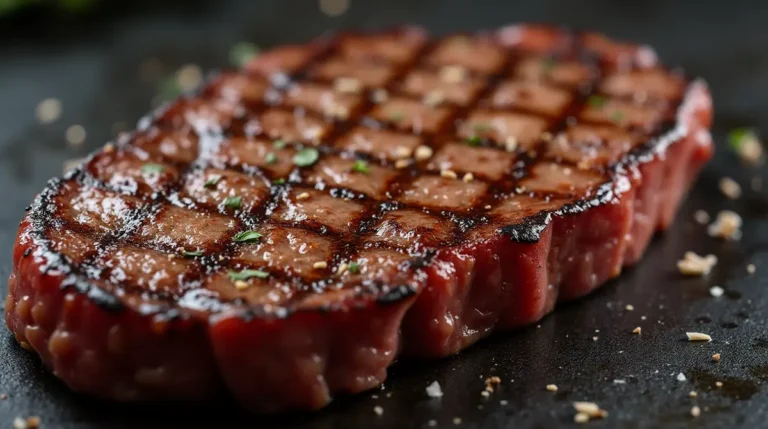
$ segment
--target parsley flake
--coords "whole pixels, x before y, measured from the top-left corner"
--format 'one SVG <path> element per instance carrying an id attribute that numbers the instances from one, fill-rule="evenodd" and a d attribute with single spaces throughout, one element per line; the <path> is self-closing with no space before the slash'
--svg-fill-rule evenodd
<path id="1" fill-rule="evenodd" d="M 272 183 L 276 185 L 281 185 L 286 183 L 286 180 L 283 178 L 279 178 L 275 180 Z"/>
<path id="2" fill-rule="evenodd" d="M 478 135 L 474 135 L 472 136 L 471 136 L 466 139 L 466 143 L 470 146 L 479 146 L 481 143 L 481 139 Z"/>
<path id="3" fill-rule="evenodd" d="M 226 198 L 224 202 L 224 206 L 229 209 L 238 209 L 241 207 L 242 201 L 242 197 L 240 196 L 230 196 Z"/>
<path id="4" fill-rule="evenodd" d="M 194 257 L 203 256 L 204 252 L 202 250 L 198 250 L 192 251 L 182 250 L 181 253 L 184 257 Z"/>
<path id="5" fill-rule="evenodd" d="M 353 171 L 365 174 L 370 174 L 370 169 L 369 169 L 367 161 L 363 160 L 356 160 L 352 168 Z"/>
<path id="6" fill-rule="evenodd" d="M 222 178 L 222 176 L 218 175 L 212 175 L 207 178 L 207 179 L 204 184 L 204 187 L 208 188 L 216 186 L 218 183 Z"/>
<path id="7" fill-rule="evenodd" d="M 163 165 L 151 163 L 147 163 L 142 166 L 142 170 L 144 173 L 151 174 L 159 174 L 163 173 L 164 169 Z"/>
<path id="8" fill-rule="evenodd" d="M 264 271 L 251 269 L 244 269 L 240 271 L 234 271 L 230 270 L 228 273 L 229 278 L 233 281 L 237 281 L 241 280 L 243 281 L 247 280 L 251 278 L 258 278 L 263 279 L 268 277 L 269 273 Z"/>
<path id="9" fill-rule="evenodd" d="M 355 261 L 351 261 L 348 265 L 348 270 L 352 273 L 359 273 L 360 271 L 360 265 L 359 263 Z"/>
<path id="10" fill-rule="evenodd" d="M 591 95 L 587 100 L 587 104 L 592 107 L 597 108 L 601 108 L 604 106 L 606 102 L 606 98 L 602 96 L 598 95 Z"/>
<path id="11" fill-rule="evenodd" d="M 265 156 L 265 163 L 269 165 L 275 164 L 277 161 L 277 156 L 272 151 Z"/>
<path id="12" fill-rule="evenodd" d="M 279 139 L 274 141 L 273 142 L 273 147 L 276 149 L 282 149 L 286 147 L 287 145 L 288 144 L 284 141 Z"/>
<path id="13" fill-rule="evenodd" d="M 757 138 L 756 134 L 754 130 L 749 128 L 738 128 L 732 130 L 728 132 L 727 138 L 728 142 L 732 149 L 738 151 L 747 140 Z"/>
<path id="14" fill-rule="evenodd" d="M 296 165 L 301 167 L 310 166 L 316 162 L 319 157 L 319 153 L 317 149 L 313 148 L 304 148 L 295 154 L 293 158 L 293 163 Z"/>
<path id="15" fill-rule="evenodd" d="M 254 242 L 259 240 L 263 235 L 256 231 L 249 230 L 247 231 L 243 231 L 236 234 L 233 238 L 233 242 Z"/>

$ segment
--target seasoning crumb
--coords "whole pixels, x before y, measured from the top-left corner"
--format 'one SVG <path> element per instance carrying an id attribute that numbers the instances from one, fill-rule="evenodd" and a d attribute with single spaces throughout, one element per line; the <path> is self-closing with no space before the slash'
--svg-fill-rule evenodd
<path id="1" fill-rule="evenodd" d="M 632 311 L 634 310 L 634 306 L 630 304 L 627 304 L 625 307 L 626 310 L 628 311 Z"/>
<path id="2" fill-rule="evenodd" d="M 469 183 L 473 181 L 474 179 L 474 177 L 472 173 L 466 173 L 463 177 L 462 179 L 464 183 Z"/>
<path id="3" fill-rule="evenodd" d="M 327 267 L 327 262 L 323 261 L 320 261 L 313 263 L 313 268 L 316 269 L 326 269 Z"/>
<path id="4" fill-rule="evenodd" d="M 440 175 L 445 178 L 453 179 L 457 179 L 458 177 L 457 173 L 451 170 L 441 170 Z"/>
<path id="5" fill-rule="evenodd" d="M 721 388 L 723 385 L 723 383 L 719 381 L 716 381 L 715 384 L 716 387 Z"/>
<path id="6" fill-rule="evenodd" d="M 716 353 L 712 356 L 712 360 L 715 362 L 719 362 L 721 358 L 721 354 L 720 353 Z"/>
<path id="7" fill-rule="evenodd" d="M 481 391 L 481 395 L 486 398 L 490 396 L 490 392 L 486 390 L 482 390 L 484 391 Z"/>
<path id="8" fill-rule="evenodd" d="M 717 262 L 717 257 L 713 255 L 701 256 L 693 252 L 689 251 L 685 253 L 684 258 L 677 262 L 677 267 L 680 272 L 685 275 L 696 276 L 700 276 L 708 274 Z"/>
<path id="9" fill-rule="evenodd" d="M 376 415 L 381 416 L 383 415 L 383 411 L 384 413 L 383 407 L 376 405 L 378 406 L 374 406 L 373 410 Z"/>
<path id="10" fill-rule="evenodd" d="M 593 336 L 592 339 L 594 341 L 598 341 L 598 336 Z"/>
<path id="11" fill-rule="evenodd" d="M 491 205 L 487 205 L 484 207 L 486 210 L 490 210 L 492 207 Z"/>
<path id="12" fill-rule="evenodd" d="M 704 333 L 694 332 L 686 332 L 686 335 L 689 341 L 705 341 L 709 342 L 713 340 L 712 339 L 710 335 Z"/>
<path id="13" fill-rule="evenodd" d="M 558 390 L 558 389 L 557 385 L 553 384 L 549 384 L 546 386 L 546 390 L 550 392 L 557 392 Z"/>
<path id="14" fill-rule="evenodd" d="M 66 131 L 65 136 L 67 141 L 69 145 L 74 146 L 78 146 L 82 145 L 85 141 L 86 137 L 86 131 L 84 127 L 80 125 L 71 125 Z"/>
<path id="15" fill-rule="evenodd" d="M 412 154 L 413 151 L 409 148 L 405 146 L 397 146 L 394 150 L 394 154 L 397 159 L 404 159 L 409 158 Z"/>
<path id="16" fill-rule="evenodd" d="M 724 293 L 724 289 L 722 287 L 718 286 L 714 286 L 710 288 L 710 295 L 717 298 L 717 297 L 721 297 Z"/>
<path id="17" fill-rule="evenodd" d="M 454 417 L 453 420 L 452 419 L 454 425 L 460 425 L 462 423 L 462 419 L 459 417 Z"/>
<path id="18" fill-rule="evenodd" d="M 580 412 L 574 416 L 574 422 L 580 424 L 589 422 L 590 418 L 588 414 Z"/>
<path id="19" fill-rule="evenodd" d="M 433 381 L 428 387 L 427 385 L 426 391 L 427 395 L 432 398 L 439 398 L 443 396 L 443 393 L 440 385 L 437 381 Z"/>
<path id="20" fill-rule="evenodd" d="M 706 211 L 700 209 L 695 211 L 694 214 L 694 220 L 698 223 L 703 225 L 709 223 L 711 219 L 709 215 Z"/>
<path id="21" fill-rule="evenodd" d="M 513 136 L 509 136 L 505 141 L 505 150 L 508 152 L 514 152 L 517 148 L 519 143 L 518 142 L 517 138 Z"/>
<path id="22" fill-rule="evenodd" d="M 730 210 L 724 210 L 719 212 L 714 222 L 709 225 L 708 230 L 708 234 L 713 237 L 718 237 L 730 240 L 739 240 L 741 237 L 742 218 L 739 214 Z"/>
<path id="23" fill-rule="evenodd" d="M 690 391 L 689 393 L 689 397 L 694 398 L 698 396 L 697 392 L 695 391 Z"/>
<path id="24" fill-rule="evenodd" d="M 736 181 L 729 177 L 722 177 L 719 182 L 719 189 L 727 198 L 736 200 L 740 197 L 742 192 L 741 187 Z"/>
<path id="25" fill-rule="evenodd" d="M 238 291 L 242 291 L 248 289 L 249 287 L 249 283 L 243 280 L 238 280 L 236 281 L 235 282 L 235 287 Z"/>
<path id="26" fill-rule="evenodd" d="M 701 410 L 699 406 L 693 406 L 690 411 L 691 416 L 695 418 L 700 416 L 701 414 Z"/>
<path id="27" fill-rule="evenodd" d="M 429 92 L 424 96 L 423 100 L 424 104 L 429 105 L 427 106 L 433 107 L 438 106 L 444 102 L 445 98 L 444 93 L 438 90 L 434 90 Z"/>
<path id="28" fill-rule="evenodd" d="M 683 382 L 687 380 L 686 376 L 681 372 L 676 377 L 677 380 L 681 382 Z"/>
<path id="29" fill-rule="evenodd" d="M 311 195 L 307 192 L 302 192 L 304 193 L 301 193 L 296 196 L 296 200 L 300 200 L 299 201 L 308 199 L 310 196 Z"/>
<path id="30" fill-rule="evenodd" d="M 641 334 L 641 329 L 643 328 L 639 327 L 637 327 L 633 329 L 632 333 L 635 334 Z"/>
<path id="31" fill-rule="evenodd" d="M 410 161 L 407 159 L 400 159 L 395 162 L 395 168 L 399 169 L 403 169 L 409 166 L 410 165 Z"/>
<path id="32" fill-rule="evenodd" d="M 334 82 L 334 89 L 338 92 L 348 94 L 357 94 L 361 91 L 362 87 L 362 83 L 358 79 L 347 77 L 338 77 Z"/>
<path id="33" fill-rule="evenodd" d="M 433 151 L 431 147 L 425 145 L 421 145 L 416 148 L 415 152 L 415 156 L 416 160 L 421 161 L 428 159 L 433 155 Z"/>
<path id="34" fill-rule="evenodd" d="M 346 263 L 342 263 L 338 266 L 337 271 L 337 275 L 341 275 L 345 272 L 346 272 L 348 268 L 348 264 Z"/>
<path id="35" fill-rule="evenodd" d="M 495 387 L 501 384 L 501 378 L 497 376 L 493 376 L 488 378 L 485 380 L 485 390 L 489 392 L 493 392 Z"/>
<path id="36" fill-rule="evenodd" d="M 43 99 L 36 107 L 35 112 L 37 119 L 40 124 L 49 124 L 54 122 L 59 119 L 62 111 L 62 103 L 58 99 L 52 98 Z"/>
<path id="37" fill-rule="evenodd" d="M 463 67 L 455 65 L 452 65 L 443 67 L 440 71 L 440 77 L 444 82 L 449 83 L 458 83 L 462 81 L 466 78 L 467 74 L 467 70 Z"/>
<path id="38" fill-rule="evenodd" d="M 750 274 L 754 274 L 756 271 L 756 266 L 753 264 L 748 264 L 746 268 L 747 273 Z"/>
<path id="39" fill-rule="evenodd" d="M 578 402 L 573 402 L 573 406 L 577 413 L 574 417 L 574 421 L 580 423 L 584 423 L 588 422 L 591 418 L 603 418 L 607 417 L 608 413 L 606 410 L 600 408 L 597 404 L 593 402 L 577 401 Z"/>

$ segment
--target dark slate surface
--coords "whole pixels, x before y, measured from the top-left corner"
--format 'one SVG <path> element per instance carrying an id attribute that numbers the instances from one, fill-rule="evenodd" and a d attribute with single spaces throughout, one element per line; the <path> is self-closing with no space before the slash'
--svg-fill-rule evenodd
<path id="1" fill-rule="evenodd" d="M 148 110 L 157 87 L 138 78 L 139 63 L 147 57 L 161 58 L 168 72 L 185 63 L 199 63 L 205 68 L 226 64 L 229 45 L 247 39 L 262 45 L 302 41 L 332 29 L 350 27 L 366 28 L 417 22 L 439 32 L 493 27 L 516 21 L 543 21 L 601 30 L 613 36 L 653 44 L 667 61 L 709 80 L 715 97 L 718 155 L 704 171 L 671 232 L 655 240 L 643 262 L 589 298 L 564 305 L 534 328 L 495 335 L 459 355 L 435 362 L 411 362 L 395 364 L 383 389 L 344 399 L 318 413 L 255 418 L 239 411 L 225 399 L 216 406 L 188 405 L 145 407 L 109 404 L 73 393 L 44 370 L 37 359 L 17 346 L 5 329 L 0 336 L 0 390 L 10 396 L 0 403 L 0 427 L 9 427 L 16 415 L 40 415 L 44 428 L 97 428 L 224 427 L 237 426 L 324 428 L 369 427 L 426 427 L 433 418 L 440 427 L 454 427 L 455 416 L 465 428 L 547 428 L 572 425 L 571 400 L 594 400 L 611 413 L 606 421 L 588 423 L 592 427 L 660 428 L 691 427 L 765 427 L 768 416 L 768 211 L 768 196 L 749 189 L 751 177 L 760 176 L 768 183 L 768 169 L 744 169 L 724 144 L 725 131 L 734 126 L 753 125 L 768 131 L 768 35 L 766 2 L 684 2 L 542 1 L 521 5 L 509 1 L 395 0 L 384 2 L 354 0 L 349 13 L 335 19 L 320 14 L 314 1 L 297 0 L 263 2 L 194 0 L 167 3 L 129 2 L 84 17 L 26 14 L 0 24 L 0 276 L 7 279 L 16 227 L 25 207 L 50 176 L 59 175 L 63 160 L 81 156 L 111 138 L 113 122 L 133 123 Z M 692 212 L 700 207 L 712 212 L 729 207 L 745 217 L 744 240 L 728 244 L 705 236 L 704 227 L 692 223 Z M 721 259 L 710 278 L 682 280 L 675 270 L 675 261 L 687 250 L 715 254 Z M 45 97 L 57 97 L 64 102 L 63 118 L 51 126 L 37 126 L 33 113 L 36 104 Z M 729 174 L 745 186 L 745 196 L 736 202 L 725 201 L 716 190 L 718 178 Z M 63 138 L 67 125 L 85 124 L 89 136 L 83 149 L 68 149 Z M 485 376 L 501 376 L 503 386 L 487 400 L 480 395 Z M 684 331 L 708 331 L 716 340 L 707 344 L 685 342 Z M 441 400 L 428 399 L 423 389 L 436 379 L 446 393 Z M 728 291 L 717 300 L 707 290 L 716 283 Z M 694 421 L 688 413 L 694 403 L 702 407 L 702 416 Z M 749 277 L 744 269 L 749 262 L 758 266 L 757 274 Z M 556 394 L 544 390 L 549 382 L 560 386 Z M 719 365 L 710 360 L 714 352 L 723 354 Z M 382 418 L 372 412 L 377 404 L 385 409 Z M 644 328 L 640 336 L 629 333 L 636 325 Z M 675 379 L 680 371 L 688 377 L 684 383 Z M 687 395 L 692 389 L 700 393 L 695 400 Z"/>

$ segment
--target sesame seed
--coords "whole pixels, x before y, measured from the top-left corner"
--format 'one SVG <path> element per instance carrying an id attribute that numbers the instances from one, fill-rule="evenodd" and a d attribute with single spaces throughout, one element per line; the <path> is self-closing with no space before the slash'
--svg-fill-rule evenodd
<path id="1" fill-rule="evenodd" d="M 517 148 L 519 143 L 516 137 L 512 136 L 506 138 L 505 143 L 505 150 L 509 152 L 514 152 Z"/>
<path id="2" fill-rule="evenodd" d="M 463 182 L 468 183 L 472 182 L 474 179 L 474 177 L 472 173 L 467 173 L 462 177 Z"/>
<path id="3" fill-rule="evenodd" d="M 305 192 L 301 193 L 296 196 L 296 200 L 300 200 L 299 201 L 308 199 L 310 198 L 310 194 L 308 192 Z"/>
<path id="4" fill-rule="evenodd" d="M 362 88 L 362 83 L 358 79 L 347 77 L 340 77 L 335 80 L 334 84 L 334 88 L 337 92 L 349 94 L 359 94 Z"/>
<path id="5" fill-rule="evenodd" d="M 338 266 L 337 271 L 337 275 L 341 275 L 345 272 L 346 272 L 348 268 L 348 264 L 346 263 L 342 263 Z"/>
<path id="6" fill-rule="evenodd" d="M 756 266 L 753 264 L 748 264 L 746 268 L 747 273 L 752 274 L 754 274 L 756 271 Z"/>
<path id="7" fill-rule="evenodd" d="M 486 210 L 490 210 L 492 207 L 491 205 L 487 205 L 484 207 Z"/>
<path id="8" fill-rule="evenodd" d="M 553 384 L 549 384 L 547 385 L 546 386 L 546 390 L 550 392 L 557 392 L 558 390 L 558 389 L 557 385 Z"/>
<path id="9" fill-rule="evenodd" d="M 693 406 L 690 411 L 691 416 L 695 418 L 700 416 L 701 414 L 701 410 L 699 406 Z"/>
<path id="10" fill-rule="evenodd" d="M 412 155 L 413 151 L 409 148 L 405 146 L 398 146 L 394 148 L 394 153 L 393 151 L 394 156 L 398 159 L 403 159 L 408 158 Z"/>
<path id="11" fill-rule="evenodd" d="M 719 189 L 727 198 L 732 199 L 738 199 L 741 195 L 742 192 L 741 187 L 737 182 L 729 177 L 725 177 L 720 179 L 719 184 Z"/>
<path id="12" fill-rule="evenodd" d="M 574 418 L 574 422 L 580 424 L 589 422 L 590 418 L 588 414 L 579 412 L 580 413 L 575 414 Z"/>
<path id="13" fill-rule="evenodd" d="M 490 392 L 486 390 L 482 390 L 484 391 L 481 391 L 481 395 L 486 398 L 490 396 Z"/>
<path id="14" fill-rule="evenodd" d="M 410 160 L 406 159 L 400 159 L 402 160 L 397 160 L 395 163 L 395 168 L 398 169 L 402 169 L 407 168 L 410 164 Z"/>
<path id="15" fill-rule="evenodd" d="M 715 384 L 716 387 L 721 388 L 723 385 L 723 383 L 719 381 L 716 381 Z"/>
<path id="16" fill-rule="evenodd" d="M 697 392 L 695 391 L 690 391 L 689 393 L 689 397 L 694 398 L 698 396 Z"/>
<path id="17" fill-rule="evenodd" d="M 243 280 L 239 280 L 235 281 L 235 288 L 240 291 L 242 291 L 248 289 L 250 285 L 249 284 L 249 283 Z"/>
<path id="18" fill-rule="evenodd" d="M 694 213 L 694 220 L 698 223 L 703 225 L 709 223 L 710 219 L 710 218 L 709 214 L 705 211 L 700 209 Z"/>
<path id="19" fill-rule="evenodd" d="M 62 103 L 57 99 L 53 98 L 49 98 L 41 101 L 36 107 L 35 112 L 38 122 L 42 124 L 49 124 L 54 122 L 59 119 L 62 111 Z"/>
<path id="20" fill-rule="evenodd" d="M 452 421 L 454 425 L 460 425 L 462 423 L 462 419 L 459 417 L 454 417 Z"/>
<path id="21" fill-rule="evenodd" d="M 376 415 L 381 416 L 383 415 L 383 411 L 384 413 L 383 407 L 376 405 L 378 406 L 374 406 L 373 410 Z"/>
<path id="22" fill-rule="evenodd" d="M 712 360 L 715 362 L 719 362 L 721 358 L 721 354 L 719 353 L 717 353 L 712 356 Z"/>
<path id="23" fill-rule="evenodd" d="M 86 131 L 84 127 L 80 125 L 71 125 L 66 131 L 65 137 L 68 143 L 72 146 L 78 146 L 82 145 L 85 141 L 86 137 Z"/>
<path id="24" fill-rule="evenodd" d="M 591 416 L 597 414 L 600 410 L 599 406 L 595 402 L 577 401 L 572 404 L 574 408 L 577 412 L 589 414 L 587 415 Z"/>
<path id="25" fill-rule="evenodd" d="M 641 327 L 637 327 L 633 329 L 632 333 L 635 334 L 641 334 L 642 327 L 641 329 Z"/>
<path id="26" fill-rule="evenodd" d="M 415 152 L 415 156 L 416 160 L 421 161 L 428 159 L 433 155 L 433 149 L 430 147 L 425 145 L 421 145 L 416 148 Z"/>
<path id="27" fill-rule="evenodd" d="M 709 342 L 713 340 L 712 339 L 710 335 L 704 333 L 694 332 L 686 332 L 686 335 L 689 341 L 705 341 Z"/>
<path id="28" fill-rule="evenodd" d="M 717 298 L 717 297 L 721 297 L 724 293 L 724 289 L 722 287 L 718 286 L 714 286 L 710 288 L 710 295 Z"/>
<path id="29" fill-rule="evenodd" d="M 445 178 L 453 179 L 457 179 L 458 177 L 457 173 L 451 170 L 441 170 L 440 175 Z"/>
<path id="30" fill-rule="evenodd" d="M 313 268 L 316 269 L 326 269 L 327 267 L 327 262 L 323 261 L 320 261 L 313 263 Z"/>
<path id="31" fill-rule="evenodd" d="M 634 310 L 634 306 L 630 304 L 627 304 L 625 307 L 626 310 L 628 311 L 632 311 Z"/>
<path id="32" fill-rule="evenodd" d="M 460 66 L 454 65 L 443 67 L 440 71 L 440 77 L 444 82 L 449 83 L 458 83 L 462 81 L 466 78 L 467 74 L 467 70 Z"/>

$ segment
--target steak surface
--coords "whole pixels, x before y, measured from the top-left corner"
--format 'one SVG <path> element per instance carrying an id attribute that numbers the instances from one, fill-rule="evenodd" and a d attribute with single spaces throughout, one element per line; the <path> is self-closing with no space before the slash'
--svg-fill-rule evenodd
<path id="1" fill-rule="evenodd" d="M 196 93 L 180 98 L 140 121 L 138 129 L 109 144 L 64 178 L 51 180 L 29 209 L 18 232 L 6 306 L 6 323 L 21 345 L 34 353 L 74 390 L 123 401 L 211 399 L 231 394 L 247 408 L 257 411 L 323 407 L 337 394 L 358 392 L 380 385 L 395 357 L 434 358 L 458 352 L 496 329 L 511 329 L 539 321 L 560 301 L 583 296 L 638 261 L 654 233 L 669 226 L 682 196 L 711 154 L 711 101 L 705 84 L 659 65 L 651 48 L 613 41 L 597 34 L 519 24 L 494 31 L 432 39 L 416 27 L 373 34 L 346 33 L 304 45 L 282 46 L 261 54 L 240 71 L 219 71 Z"/>

